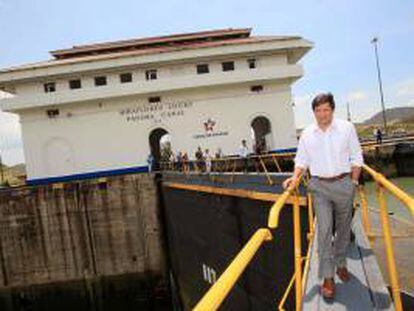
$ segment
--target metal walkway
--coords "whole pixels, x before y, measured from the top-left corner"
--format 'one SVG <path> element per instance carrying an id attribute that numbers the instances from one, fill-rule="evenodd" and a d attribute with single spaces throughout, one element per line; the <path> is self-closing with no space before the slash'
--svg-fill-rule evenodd
<path id="1" fill-rule="evenodd" d="M 403 203 L 414 217 L 414 199 L 371 168 L 364 166 L 364 170 L 371 175 L 377 184 L 377 197 L 380 209 L 382 227 L 381 234 L 386 245 L 385 249 L 392 299 L 382 275 L 375 255 L 365 233 L 374 238 L 369 220 L 366 195 L 363 186 L 358 188 L 360 207 L 354 217 L 353 229 L 356 239 L 349 245 L 347 263 L 352 279 L 345 284 L 336 278 L 336 288 L 335 299 L 330 302 L 325 301 L 320 292 L 322 281 L 318 276 L 317 232 L 314 232 L 315 225 L 312 206 L 312 196 L 306 192 L 306 181 L 286 190 L 282 189 L 281 184 L 288 174 L 284 173 L 269 173 L 263 164 L 264 173 L 224 172 L 201 173 L 188 171 L 181 173 L 169 173 L 164 176 L 164 186 L 181 190 L 274 202 L 267 211 L 267 225 L 260 224 L 228 266 L 219 270 L 220 276 L 194 307 L 194 310 L 217 310 L 230 292 L 259 249 L 275 243 L 268 243 L 273 240 L 278 243 L 283 234 L 294 234 L 294 256 L 290 259 L 295 265 L 291 280 L 282 286 L 286 289 L 284 294 L 277 297 L 279 310 L 291 310 L 294 296 L 294 310 L 403 310 L 400 288 L 392 243 L 392 239 L 385 195 L 385 190 Z M 291 212 L 293 220 L 289 233 L 281 233 L 279 226 L 279 217 L 282 210 Z M 308 234 L 307 254 L 305 256 L 301 243 L 301 238 L 304 234 L 300 217 L 301 209 L 309 222 L 305 229 Z M 238 286 L 232 292 L 237 294 Z M 286 204 L 292 207 L 283 209 Z"/>
<path id="2" fill-rule="evenodd" d="M 360 219 L 359 214 L 357 214 L 353 225 L 353 231 L 356 237 L 355 241 L 350 244 L 348 251 L 348 256 L 347 260 L 348 268 L 351 274 L 351 280 L 345 284 L 335 277 L 336 289 L 335 300 L 331 303 L 326 302 L 320 293 L 320 285 L 322 281 L 318 276 L 317 236 L 316 235 L 311 250 L 309 272 L 307 282 L 304 289 L 303 306 L 303 310 L 365 310 L 394 310 L 389 293 L 386 287 L 376 259 L 365 234 Z"/>

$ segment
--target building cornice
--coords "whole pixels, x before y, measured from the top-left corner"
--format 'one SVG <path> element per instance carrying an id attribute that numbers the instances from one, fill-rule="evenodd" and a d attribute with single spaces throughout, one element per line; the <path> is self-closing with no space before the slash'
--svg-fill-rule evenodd
<path id="1" fill-rule="evenodd" d="M 312 48 L 313 44 L 309 41 L 298 37 L 274 38 L 270 37 L 252 41 L 240 42 L 236 41 L 232 43 L 230 42 L 216 46 L 208 46 L 192 47 L 188 49 L 183 47 L 176 49 L 148 53 L 144 53 L 135 51 L 101 55 L 72 59 L 54 60 L 41 63 L 27 65 L 0 70 L 0 87 L 5 89 L 9 86 L 47 78 L 51 79 L 68 76 L 79 75 L 104 70 L 118 70 L 136 67 L 157 66 L 180 62 L 200 61 L 222 57 L 229 57 L 245 55 L 252 56 L 261 53 L 272 53 L 285 52 L 288 54 L 290 62 L 295 63 L 308 51 Z"/>
<path id="2" fill-rule="evenodd" d="M 0 103 L 0 107 L 5 111 L 14 112 L 25 109 L 36 108 L 51 106 L 56 106 L 73 103 L 96 101 L 127 96 L 159 94 L 172 91 L 228 85 L 262 83 L 276 81 L 287 80 L 291 82 L 299 78 L 303 75 L 303 68 L 299 65 L 284 65 L 282 66 L 273 66 L 255 71 L 243 70 L 229 74 L 222 72 L 212 75 L 197 75 L 199 76 L 188 75 L 170 80 L 165 80 L 143 81 L 136 83 L 120 84 L 115 87 L 106 87 L 83 89 L 52 93 L 46 93 L 35 96 L 26 95 L 3 99 Z"/>

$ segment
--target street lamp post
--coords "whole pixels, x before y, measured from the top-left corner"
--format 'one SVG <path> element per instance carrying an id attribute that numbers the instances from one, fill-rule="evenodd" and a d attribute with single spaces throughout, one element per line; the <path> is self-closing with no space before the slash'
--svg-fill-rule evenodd
<path id="1" fill-rule="evenodd" d="M 3 165 L 1 155 L 0 153 L 0 174 L 1 180 L 0 187 L 4 182 L 4 176 Z"/>
<path id="2" fill-rule="evenodd" d="M 375 37 L 371 40 L 371 42 L 374 46 L 375 55 L 376 61 L 377 72 L 378 78 L 379 87 L 380 97 L 382 109 L 383 122 L 384 126 L 384 131 L 387 132 L 387 125 L 385 109 L 384 99 L 382 83 L 380 68 L 379 62 L 378 51 L 377 42 L 378 44 L 378 39 L 379 38 Z"/>
<path id="3" fill-rule="evenodd" d="M 351 115 L 349 102 L 346 103 L 347 111 L 347 120 L 351 122 Z"/>

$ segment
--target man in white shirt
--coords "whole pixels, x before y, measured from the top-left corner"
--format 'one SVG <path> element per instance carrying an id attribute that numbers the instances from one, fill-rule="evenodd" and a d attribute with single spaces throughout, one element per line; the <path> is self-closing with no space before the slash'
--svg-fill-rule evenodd
<path id="1" fill-rule="evenodd" d="M 212 162 L 212 157 L 209 152 L 209 149 L 205 149 L 204 157 L 205 161 L 206 168 L 206 172 L 209 173 L 211 172 Z"/>
<path id="2" fill-rule="evenodd" d="M 248 169 L 248 160 L 249 150 L 247 146 L 246 140 L 243 139 L 241 142 L 241 145 L 238 152 L 239 156 L 242 158 L 242 162 L 243 170 L 244 171 L 246 172 Z"/>
<path id="3" fill-rule="evenodd" d="M 308 189 L 313 195 L 315 210 L 317 217 L 319 268 L 319 276 L 324 279 L 321 289 L 322 295 L 327 299 L 333 299 L 335 292 L 334 276 L 336 267 L 336 272 L 341 281 L 347 282 L 350 277 L 346 265 L 346 250 L 350 240 L 353 201 L 363 162 L 362 153 L 355 128 L 352 123 L 334 118 L 335 101 L 331 93 L 317 95 L 312 102 L 312 108 L 317 123 L 307 127 L 303 132 L 300 138 L 295 159 L 295 167 L 293 176 L 285 180 L 283 184 L 285 188 L 296 181 L 308 168 L 312 177 L 308 185 Z M 335 236 L 332 244 L 333 232 L 333 218 L 335 218 Z"/>
<path id="4" fill-rule="evenodd" d="M 241 142 L 241 146 L 239 148 L 239 156 L 243 158 L 246 158 L 248 156 L 249 152 L 249 150 L 247 146 L 246 140 L 243 139 Z"/>

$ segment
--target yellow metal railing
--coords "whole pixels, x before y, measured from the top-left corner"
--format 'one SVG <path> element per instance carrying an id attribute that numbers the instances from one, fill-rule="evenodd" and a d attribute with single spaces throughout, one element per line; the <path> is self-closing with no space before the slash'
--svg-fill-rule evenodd
<path id="1" fill-rule="evenodd" d="M 296 184 L 289 187 L 271 207 L 268 218 L 268 228 L 261 228 L 257 230 L 216 282 L 196 305 L 194 310 L 217 310 L 263 243 L 272 240 L 272 235 L 270 230 L 278 227 L 280 213 L 290 197 L 293 196 L 294 258 L 295 262 L 293 275 L 278 305 L 278 310 L 284 310 L 284 305 L 295 283 L 295 310 L 301 310 L 303 293 L 306 283 L 310 259 L 310 251 L 313 243 L 316 220 L 313 214 L 311 194 L 307 193 L 309 229 L 308 237 L 309 243 L 306 257 L 302 257 L 299 195 L 298 188 L 301 178 Z M 377 192 L 380 209 L 380 214 L 386 251 L 387 264 L 392 295 L 396 311 L 402 311 L 402 305 L 400 293 L 400 288 L 396 266 L 393 245 L 385 197 L 385 190 L 400 200 L 408 209 L 414 218 L 414 199 L 387 179 L 381 174 L 364 164 L 363 170 L 372 176 L 377 185 Z M 373 236 L 369 217 L 367 197 L 363 186 L 358 186 L 358 193 L 360 197 L 362 222 L 365 232 L 369 238 Z M 232 171 L 231 182 L 236 171 L 237 163 L 241 158 L 234 158 L 216 159 L 212 160 L 222 165 L 216 165 L 218 172 Z M 273 184 L 264 160 L 268 158 L 272 160 L 277 170 L 282 171 L 276 157 L 283 156 L 292 156 L 292 154 L 254 156 L 249 159 L 256 158 L 268 179 L 269 184 Z M 185 172 L 190 171 L 191 164 L 187 163 Z M 200 167 L 197 162 L 194 166 L 198 172 Z M 303 183 L 307 186 L 307 179 L 303 177 Z M 303 262 L 306 263 L 302 270 Z M 223 170 L 217 168 L 225 168 Z"/>
<path id="2" fill-rule="evenodd" d="M 223 273 L 217 281 L 204 296 L 199 302 L 193 310 L 197 311 L 212 310 L 216 310 L 221 304 L 244 270 L 262 244 L 266 241 L 272 240 L 272 235 L 269 229 L 262 228 L 257 230 L 251 238 Z"/>
<path id="3" fill-rule="evenodd" d="M 289 152 L 291 153 L 274 153 L 258 155 L 249 155 L 248 157 L 244 158 L 237 156 L 228 156 L 221 158 L 211 158 L 211 172 L 230 172 L 234 173 L 239 170 L 243 170 L 245 168 L 245 164 L 250 167 L 254 167 L 257 172 L 261 168 L 268 178 L 269 185 L 274 183 L 269 179 L 268 174 L 268 169 L 267 165 L 273 165 L 276 171 L 280 172 L 282 171 L 282 167 L 279 161 L 281 159 L 287 159 L 291 158 L 296 154 Z M 206 160 L 192 160 L 187 159 L 179 161 L 169 161 L 159 162 L 160 170 L 165 171 L 180 171 L 186 173 L 192 171 L 198 173 L 206 172 Z"/>
<path id="4" fill-rule="evenodd" d="M 300 214 L 300 210 L 298 186 L 301 179 L 299 178 L 295 185 L 291 185 L 280 197 L 270 209 L 268 221 L 268 228 L 260 228 L 254 234 L 215 283 L 211 287 L 208 291 L 198 303 L 193 310 L 197 311 L 214 310 L 218 309 L 240 276 L 260 247 L 264 242 L 272 240 L 272 235 L 270 229 L 274 229 L 278 227 L 279 221 L 279 216 L 289 197 L 293 194 L 293 214 L 294 236 L 294 250 L 295 266 L 294 279 L 291 283 L 295 282 L 295 300 L 296 310 L 300 310 L 302 302 L 302 263 L 303 259 L 301 253 L 301 237 Z M 292 287 L 291 284 L 288 288 Z"/>
<path id="5" fill-rule="evenodd" d="M 303 297 L 303 293 L 305 289 L 306 285 L 307 278 L 309 270 L 310 258 L 310 254 L 314 240 L 314 232 L 316 224 L 316 220 L 313 216 L 312 198 L 310 193 L 308 193 L 308 210 L 309 228 L 308 241 L 309 241 L 307 253 L 305 257 L 301 257 L 301 265 L 303 261 L 305 261 L 305 265 L 303 269 L 303 276 L 299 279 L 298 274 L 302 272 L 301 266 L 295 266 L 295 270 L 292 276 L 291 280 L 282 297 L 279 303 L 278 308 L 279 311 L 285 311 L 284 306 L 291 290 L 294 282 L 296 281 L 296 294 L 295 298 L 299 292 L 298 287 L 301 286 L 302 288 L 301 293 L 301 297 Z M 299 310 L 301 309 L 302 299 L 299 302 L 297 298 L 296 298 L 295 302 L 297 306 L 298 302 L 300 307 L 295 309 Z M 307 183 L 304 184 L 307 185 Z"/>
<path id="6" fill-rule="evenodd" d="M 372 176 L 377 186 L 377 194 L 380 210 L 380 215 L 383 233 L 386 255 L 388 273 L 390 282 L 391 291 L 396 311 L 403 311 L 402 305 L 399 280 L 395 260 L 394 249 L 389 220 L 389 216 L 387 208 L 387 203 L 385 199 L 385 191 L 387 191 L 402 202 L 414 218 L 414 199 L 402 190 L 392 183 L 384 176 L 366 165 L 364 165 L 363 168 L 365 172 Z M 368 237 L 371 235 L 371 228 L 368 215 L 368 206 L 365 193 L 363 187 L 359 187 L 359 191 L 361 202 L 361 212 L 363 225 Z"/>

